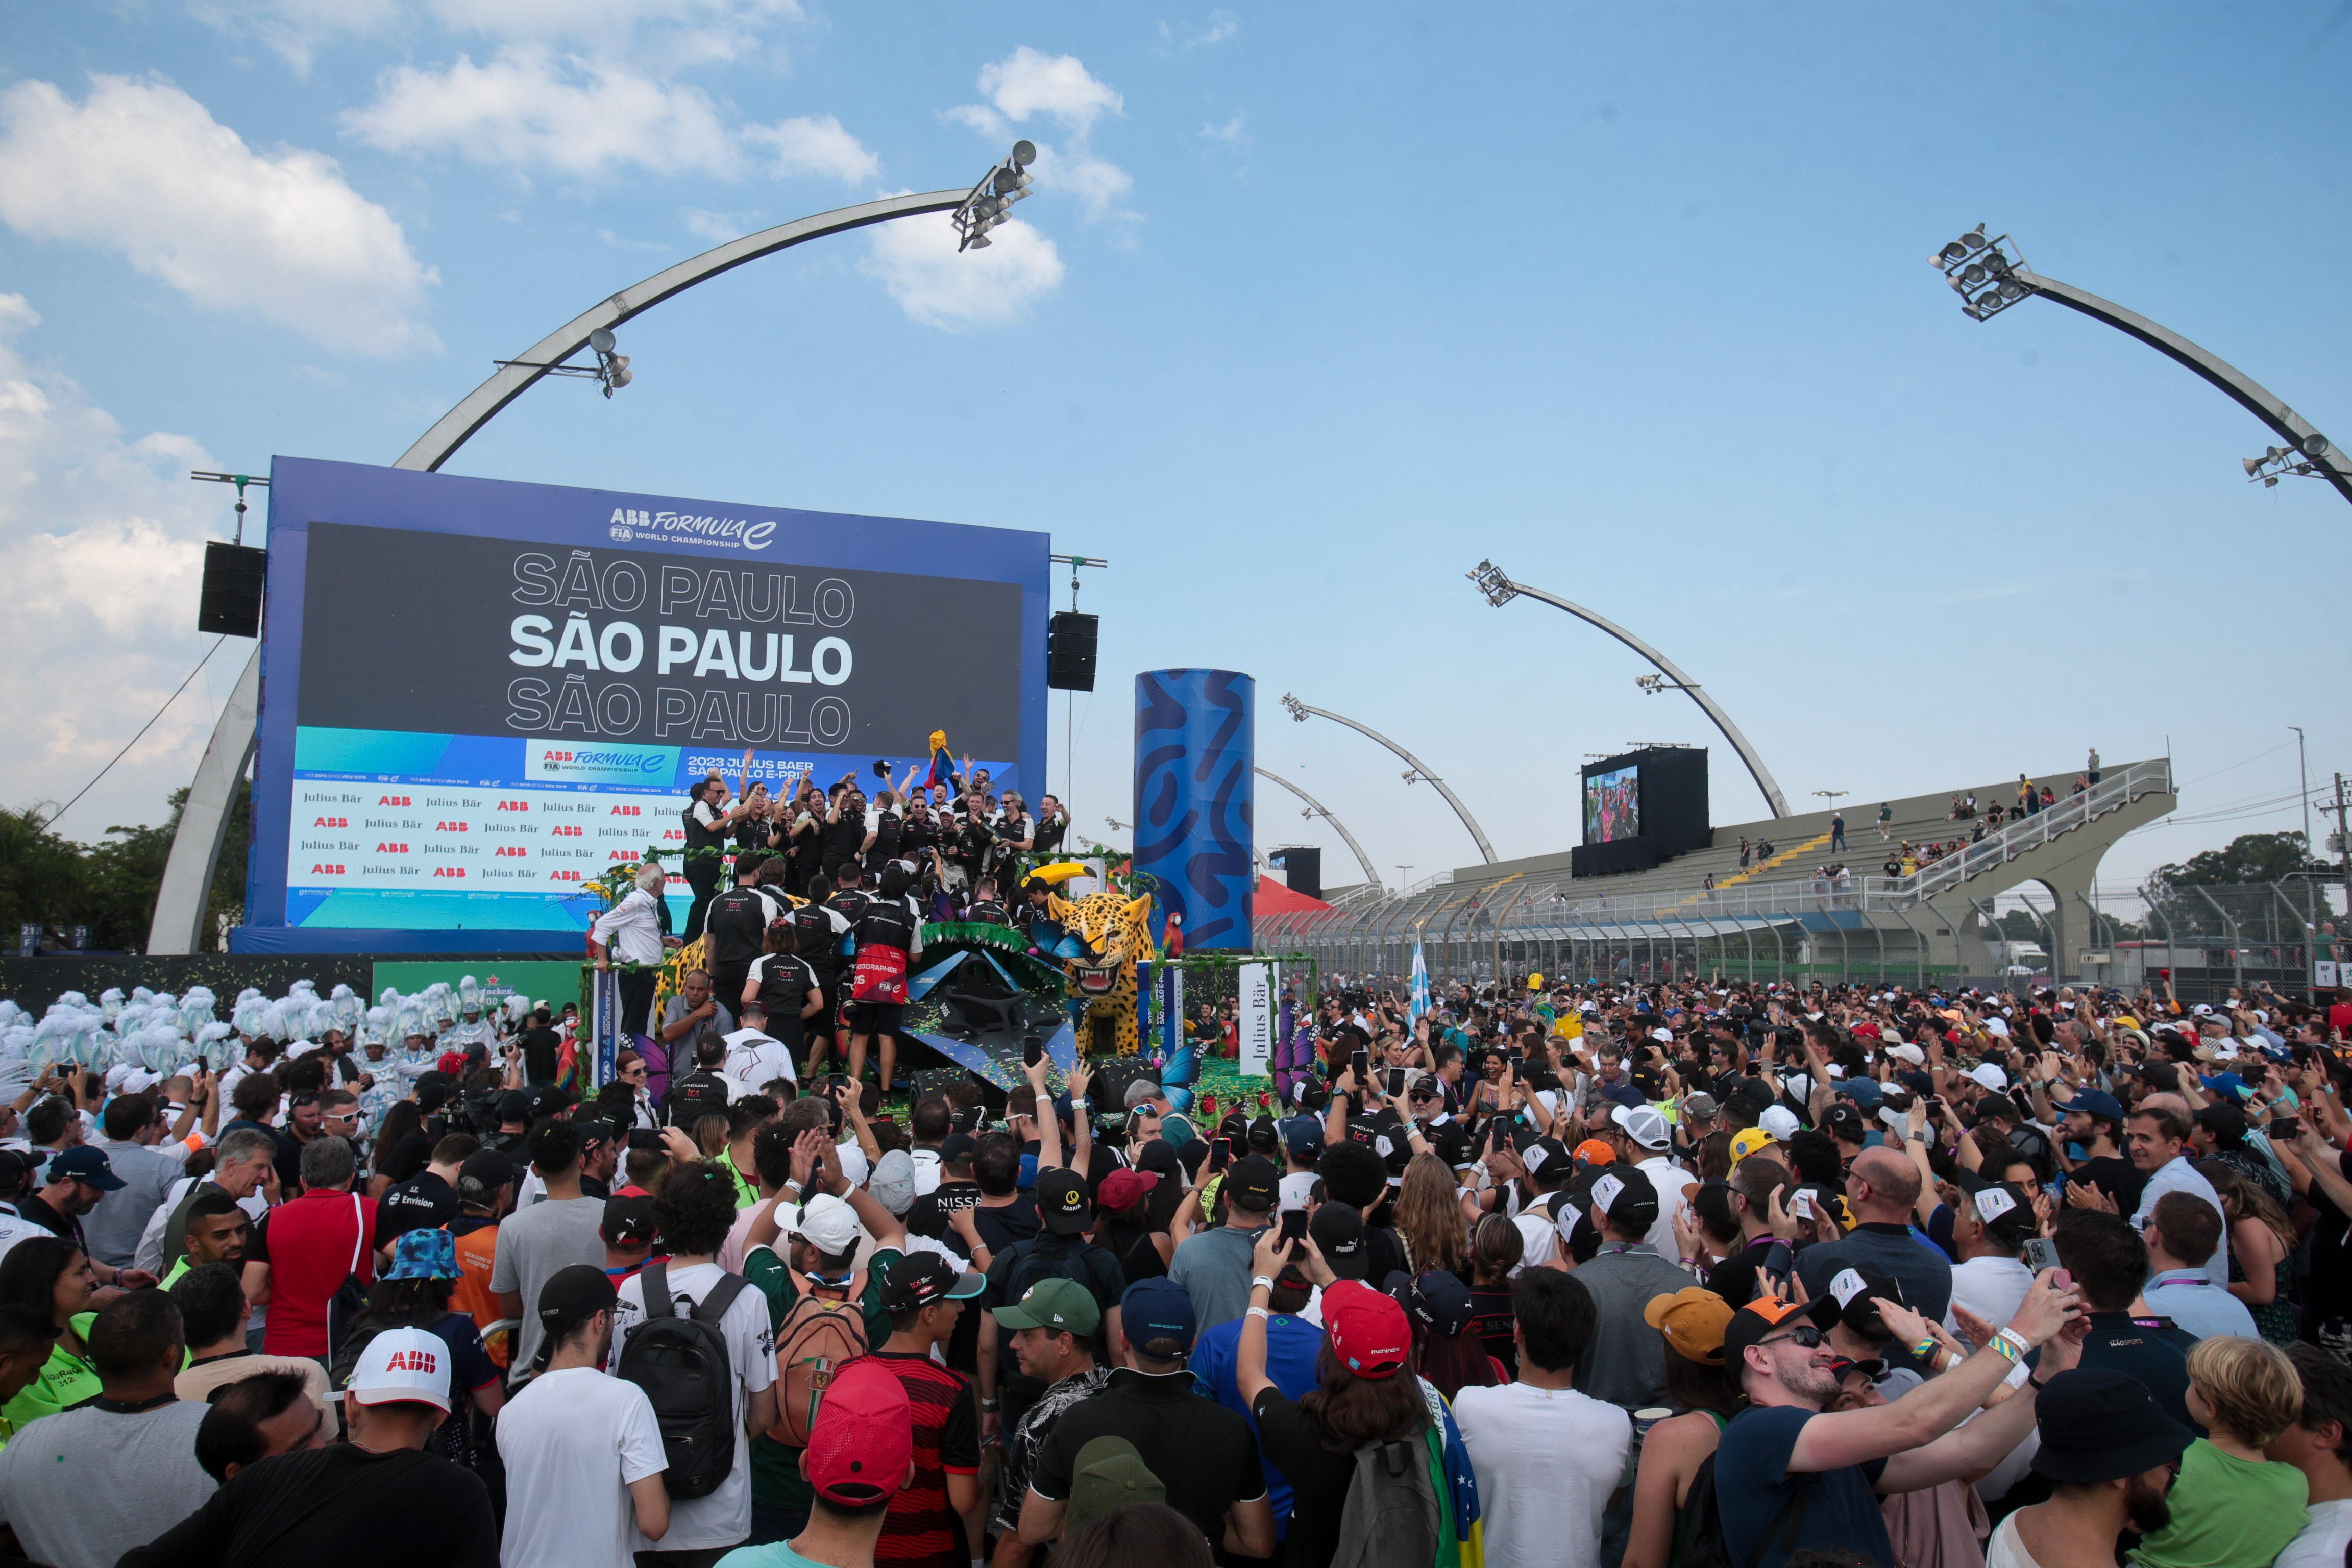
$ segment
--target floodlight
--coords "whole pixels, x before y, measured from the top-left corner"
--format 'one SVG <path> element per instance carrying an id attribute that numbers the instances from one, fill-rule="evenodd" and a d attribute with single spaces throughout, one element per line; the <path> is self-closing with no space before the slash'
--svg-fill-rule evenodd
<path id="1" fill-rule="evenodd" d="M 1037 153 L 1033 143 L 1024 139 L 1015 142 L 1011 152 L 1010 161 L 1016 169 L 1024 169 L 1034 162 Z"/>
<path id="2" fill-rule="evenodd" d="M 1306 721 L 1308 716 L 1306 706 L 1291 693 L 1285 693 L 1280 700 L 1281 704 L 1295 721 L 1302 723 Z"/>
<path id="3" fill-rule="evenodd" d="M 1500 607 L 1517 596 L 1518 592 L 1503 571 L 1489 560 L 1484 560 L 1467 574 L 1493 607 Z"/>
<path id="4" fill-rule="evenodd" d="M 2263 458 L 2251 458 L 2242 459 L 2242 464 L 2250 479 L 2256 477 L 2263 467 Z"/>
<path id="5" fill-rule="evenodd" d="M 589 347 L 601 355 L 613 353 L 616 341 L 613 332 L 608 329 L 601 327 L 593 331 L 589 336 Z"/>
<path id="6" fill-rule="evenodd" d="M 1948 266 L 1963 258 L 1967 253 L 1967 247 L 1956 241 L 1946 244 L 1932 261 L 1934 265 Z"/>
<path id="7" fill-rule="evenodd" d="M 2315 432 L 2304 437 L 2298 445 L 2302 452 L 2308 458 L 2323 458 L 2330 449 L 2330 442 L 2324 437 Z"/>
<path id="8" fill-rule="evenodd" d="M 1003 167 L 996 172 L 992 182 L 993 191 L 1000 196 L 1006 195 L 1019 187 L 1019 176 L 1015 171 L 1008 167 Z"/>
<path id="9" fill-rule="evenodd" d="M 1963 235 L 1958 243 L 1968 250 L 1973 251 L 1984 247 L 1988 242 L 1986 232 L 1980 227 Z"/>

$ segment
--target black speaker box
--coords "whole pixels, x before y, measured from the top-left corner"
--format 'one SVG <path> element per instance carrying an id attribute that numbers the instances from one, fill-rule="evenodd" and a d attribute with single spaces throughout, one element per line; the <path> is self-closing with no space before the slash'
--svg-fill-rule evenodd
<path id="1" fill-rule="evenodd" d="M 258 637 L 267 554 L 266 550 L 211 541 L 206 547 L 201 589 L 197 628 L 200 634 Z"/>
<path id="2" fill-rule="evenodd" d="M 1050 689 L 1091 691 L 1095 686 L 1098 616 L 1072 611 L 1053 614 L 1049 621 L 1047 684 Z"/>

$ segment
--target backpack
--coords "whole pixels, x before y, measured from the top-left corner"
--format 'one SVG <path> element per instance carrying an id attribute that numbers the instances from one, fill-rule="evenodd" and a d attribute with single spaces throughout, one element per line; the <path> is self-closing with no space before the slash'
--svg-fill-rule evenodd
<path id="1" fill-rule="evenodd" d="M 672 1499 L 690 1500 L 710 1495 L 727 1479 L 733 1467 L 737 1434 L 731 1360 L 719 1323 L 748 1282 L 739 1275 L 724 1274 L 688 1317 L 679 1316 L 667 1285 L 667 1261 L 647 1264 L 640 1274 L 647 1320 L 630 1333 L 614 1373 L 643 1389 L 653 1406 L 667 1458 L 666 1489 Z"/>
<path id="2" fill-rule="evenodd" d="M 806 1447 L 824 1394 L 840 1366 L 868 1350 L 857 1281 L 854 1279 L 847 1300 L 835 1300 L 803 1294 L 775 1331 L 778 1374 L 778 1419 L 766 1434 L 772 1441 L 796 1447 Z"/>
<path id="3" fill-rule="evenodd" d="M 1708 1455 L 1695 1472 L 1684 1502 L 1675 1558 L 1677 1568 L 1754 1568 L 1776 1536 L 1784 1553 L 1794 1549 L 1802 1529 L 1812 1489 L 1811 1483 L 1793 1489 L 1741 1563 L 1734 1563 L 1724 1537 L 1714 1480 L 1715 1454 Z"/>
<path id="4" fill-rule="evenodd" d="M 1032 1285 L 1045 1279 L 1064 1279 L 1077 1283 L 1100 1301 L 1103 1281 L 1090 1260 L 1097 1257 L 1117 1271 L 1118 1260 L 1104 1247 L 1072 1238 L 1050 1237 L 1055 1245 L 1049 1248 L 1041 1245 L 1050 1237 L 1040 1236 L 1016 1242 L 1009 1253 L 1003 1300 L 1017 1303 Z M 1098 1325 L 1092 1348 L 1100 1364 L 1109 1364 L 1106 1326 Z M 1010 1334 L 1001 1336 L 1001 1348 L 1011 1363 Z M 1110 1281 L 1112 1297 L 1117 1298 L 1120 1283 L 1117 1278 Z"/>
<path id="5" fill-rule="evenodd" d="M 1424 1439 L 1416 1436 L 1362 1447 L 1355 1454 L 1355 1468 L 1345 1502 L 1331 1568 L 1427 1568 L 1435 1562 L 1444 1519 L 1429 1475 L 1428 1454 Z"/>

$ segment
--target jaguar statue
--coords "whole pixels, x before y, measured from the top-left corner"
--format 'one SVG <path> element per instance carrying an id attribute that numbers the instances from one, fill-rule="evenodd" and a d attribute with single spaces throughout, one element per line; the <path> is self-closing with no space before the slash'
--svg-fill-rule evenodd
<path id="1" fill-rule="evenodd" d="M 1151 955 L 1149 920 L 1152 900 L 1149 892 L 1130 900 L 1117 891 L 1104 890 L 1072 900 L 1051 894 L 1045 911 L 1071 939 L 1058 949 L 1066 978 L 1066 993 L 1081 1057 L 1134 1056 L 1139 1049 L 1137 962 Z"/>

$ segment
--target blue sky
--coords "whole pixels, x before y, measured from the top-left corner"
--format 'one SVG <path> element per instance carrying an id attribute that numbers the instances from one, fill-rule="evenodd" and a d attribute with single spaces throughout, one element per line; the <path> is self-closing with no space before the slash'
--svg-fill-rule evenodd
<path id="1" fill-rule="evenodd" d="M 968 184 L 1019 134 L 1046 147 L 1036 195 L 985 257 L 957 257 L 912 224 L 803 247 L 684 295 L 624 331 L 638 379 L 609 403 L 583 383 L 542 384 L 457 456 L 455 472 L 1051 531 L 1057 549 L 1108 557 L 1082 600 L 1104 616 L 1101 689 L 1075 707 L 1078 826 L 1129 814 L 1129 678 L 1149 667 L 1215 664 L 1258 678 L 1260 757 L 1337 809 L 1393 879 L 1474 858 L 1442 803 L 1367 741 L 1280 714 L 1285 689 L 1393 733 L 1447 776 L 1507 856 L 1565 848 L 1575 837 L 1574 770 L 1630 741 L 1712 741 L 1690 704 L 1636 693 L 1633 655 L 1533 603 L 1489 610 L 1462 576 L 1482 557 L 1635 628 L 1691 670 L 1738 718 L 1796 803 L 1834 787 L 1859 800 L 2166 752 L 2200 821 L 2142 831 L 2108 859 L 2109 885 L 2245 830 L 2300 826 L 2293 723 L 2306 726 L 2314 779 L 2352 765 L 2336 584 L 2345 503 L 2314 481 L 2249 488 L 2237 464 L 2272 437 L 2210 388 L 2119 334 L 2042 301 L 1972 324 L 1925 261 L 1976 220 L 2012 232 L 2032 265 L 2185 332 L 2352 441 L 2352 333 L 2341 310 L 2352 5 L 1727 5 L 828 8 L 814 0 L 125 0 L 13 14 L 0 114 L 0 560 L 16 588 L 0 793 L 13 803 L 69 796 L 149 716 L 204 651 L 192 628 L 198 542 L 226 528 L 228 497 L 181 478 L 191 466 L 257 470 L 276 453 L 388 463 L 490 367 L 597 299 L 721 237 L 886 193 Z M 153 819 L 189 772 L 244 649 L 233 644 L 62 826 Z M 1717 822 L 1764 814 L 1735 758 L 1715 746 Z M 1342 848 L 1280 798 L 1261 801 L 1262 840 Z"/>

